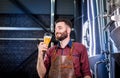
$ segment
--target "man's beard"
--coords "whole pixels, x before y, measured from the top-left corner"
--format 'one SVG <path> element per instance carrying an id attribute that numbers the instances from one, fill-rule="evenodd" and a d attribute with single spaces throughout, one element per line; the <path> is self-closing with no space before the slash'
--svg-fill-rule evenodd
<path id="1" fill-rule="evenodd" d="M 57 31 L 56 35 L 56 39 L 59 41 L 61 41 L 68 37 L 67 31 L 66 31 L 59 33 Z M 60 36 L 57 36 L 57 34 L 60 34 Z"/>

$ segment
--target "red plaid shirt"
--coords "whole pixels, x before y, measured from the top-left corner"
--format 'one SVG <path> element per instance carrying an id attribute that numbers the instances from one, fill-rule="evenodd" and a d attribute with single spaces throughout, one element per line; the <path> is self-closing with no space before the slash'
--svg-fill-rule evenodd
<path id="1" fill-rule="evenodd" d="M 91 76 L 91 74 L 89 64 L 88 58 L 87 51 L 84 45 L 80 44 L 81 43 L 74 42 L 73 47 L 73 51 L 72 49 L 73 53 L 72 51 L 73 61 L 73 63 L 76 77 L 78 78 L 83 77 L 87 75 Z M 54 47 L 49 48 L 49 49 L 44 59 L 44 63 L 46 68 L 47 69 L 49 69 L 51 64 L 51 58 L 54 54 L 53 53 L 55 52 L 53 52 L 56 48 L 56 56 L 63 55 L 68 55 L 72 46 L 72 42 L 71 40 L 65 48 L 61 48 L 59 45 L 55 45 Z M 50 70 L 48 70 L 46 70 L 48 71 Z"/>

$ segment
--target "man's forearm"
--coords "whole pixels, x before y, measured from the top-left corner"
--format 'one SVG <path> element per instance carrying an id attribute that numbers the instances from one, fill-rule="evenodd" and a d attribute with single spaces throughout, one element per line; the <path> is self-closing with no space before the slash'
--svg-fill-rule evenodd
<path id="1" fill-rule="evenodd" d="M 37 71 L 40 78 L 44 78 L 44 77 L 46 73 L 46 69 L 44 65 L 44 62 L 42 57 L 38 57 L 37 64 Z"/>

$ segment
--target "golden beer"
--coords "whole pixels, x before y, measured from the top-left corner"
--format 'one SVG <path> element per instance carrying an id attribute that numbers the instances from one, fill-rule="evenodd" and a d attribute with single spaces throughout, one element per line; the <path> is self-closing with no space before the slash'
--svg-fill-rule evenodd
<path id="1" fill-rule="evenodd" d="M 48 46 L 51 40 L 51 37 L 49 36 L 44 36 L 44 43 Z"/>
<path id="2" fill-rule="evenodd" d="M 52 36 L 52 34 L 47 32 L 47 33 L 44 34 L 44 43 L 48 46 L 51 40 Z"/>

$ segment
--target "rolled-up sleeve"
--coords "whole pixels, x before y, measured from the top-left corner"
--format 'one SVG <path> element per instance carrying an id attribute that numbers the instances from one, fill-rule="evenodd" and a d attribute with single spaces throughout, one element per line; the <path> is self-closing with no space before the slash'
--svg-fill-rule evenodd
<path id="1" fill-rule="evenodd" d="M 91 76 L 90 68 L 89 63 L 88 57 L 87 50 L 85 46 L 84 45 L 81 53 L 81 72 L 83 76 L 83 77 L 88 75 Z"/>

